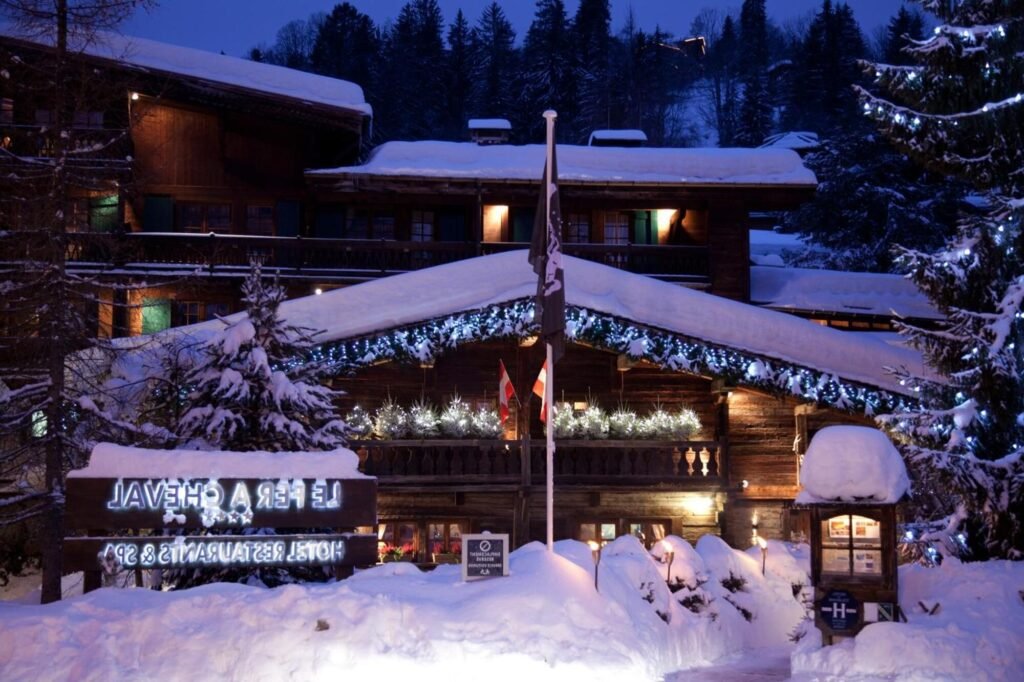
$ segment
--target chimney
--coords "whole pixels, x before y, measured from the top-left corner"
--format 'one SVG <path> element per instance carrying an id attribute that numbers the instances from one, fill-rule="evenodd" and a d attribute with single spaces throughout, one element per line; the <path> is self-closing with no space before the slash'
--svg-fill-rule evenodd
<path id="1" fill-rule="evenodd" d="M 511 123 L 506 119 L 470 119 L 467 126 L 470 134 L 470 139 L 480 145 L 503 144 L 508 142 L 511 131 Z"/>

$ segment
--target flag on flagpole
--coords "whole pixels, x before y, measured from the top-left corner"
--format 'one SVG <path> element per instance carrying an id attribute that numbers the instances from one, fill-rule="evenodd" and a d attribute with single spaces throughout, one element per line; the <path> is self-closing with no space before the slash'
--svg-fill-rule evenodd
<path id="1" fill-rule="evenodd" d="M 499 379 L 499 388 L 498 392 L 499 398 L 499 406 L 500 422 L 503 427 L 510 414 L 509 404 L 511 399 L 516 396 L 515 389 L 503 363 L 499 358 L 499 368 L 500 372 Z"/>
<path id="2" fill-rule="evenodd" d="M 550 134 L 552 138 L 549 142 L 551 165 L 549 177 L 546 166 L 539 204 L 535 220 L 528 259 L 538 277 L 536 315 L 541 321 L 541 339 L 552 346 L 553 363 L 557 362 L 564 353 L 565 309 L 564 273 L 562 264 L 560 204 L 557 183 L 557 166 L 553 141 L 553 120 Z"/>
<path id="3" fill-rule="evenodd" d="M 547 422 L 547 412 L 546 395 L 545 391 L 547 379 L 547 370 L 548 368 L 547 361 L 545 361 L 536 380 L 532 390 L 533 393 L 541 398 L 540 418 L 542 422 Z"/>

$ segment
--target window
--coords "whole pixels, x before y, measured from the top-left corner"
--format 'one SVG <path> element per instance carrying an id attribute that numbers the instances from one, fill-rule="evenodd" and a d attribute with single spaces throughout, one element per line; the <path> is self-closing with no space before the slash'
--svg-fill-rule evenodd
<path id="1" fill-rule="evenodd" d="M 0 124 L 13 124 L 14 120 L 14 111 L 13 100 L 9 98 L 0 98 Z"/>
<path id="2" fill-rule="evenodd" d="M 395 218 L 394 214 L 388 213 L 379 213 L 374 215 L 372 226 L 372 233 L 371 237 L 375 239 L 391 240 L 395 240 Z"/>
<path id="3" fill-rule="evenodd" d="M 570 213 L 568 217 L 568 231 L 566 241 L 570 243 L 589 243 L 590 239 L 590 219 L 588 214 L 582 213 Z"/>
<path id="4" fill-rule="evenodd" d="M 629 235 L 630 223 L 628 214 L 621 212 L 607 212 L 605 216 L 604 235 L 604 243 L 613 246 L 626 246 L 629 242 Z M 605 259 L 607 264 L 617 267 L 621 267 L 626 263 L 627 254 L 620 252 L 607 253 Z"/>
<path id="5" fill-rule="evenodd" d="M 231 232 L 231 204 L 212 204 L 192 202 L 184 203 L 179 204 L 179 230 L 189 232 Z M 271 231 L 272 229 L 272 214 L 271 216 Z"/>
<path id="6" fill-rule="evenodd" d="M 194 324 L 230 314 L 230 307 L 225 303 L 213 303 L 201 301 L 176 301 L 173 305 L 173 316 L 172 323 L 176 326 Z"/>
<path id="7" fill-rule="evenodd" d="M 75 111 L 73 115 L 73 128 L 103 128 L 104 122 L 104 113 L 100 111 Z"/>
<path id="8" fill-rule="evenodd" d="M 171 327 L 171 308 L 170 301 L 166 299 L 144 298 L 142 306 L 142 334 L 150 334 L 158 332 Z"/>
<path id="9" fill-rule="evenodd" d="M 428 524 L 428 544 L 432 560 L 437 562 L 437 554 L 460 554 L 462 547 L 462 536 L 465 524 L 457 522 L 436 522 Z"/>
<path id="10" fill-rule="evenodd" d="M 602 546 L 615 539 L 617 535 L 617 524 L 614 522 L 584 522 L 579 524 L 576 538 L 583 542 L 595 541 Z"/>
<path id="11" fill-rule="evenodd" d="M 35 112 L 35 123 L 39 126 L 48 126 L 56 124 L 56 118 L 54 110 L 42 109 L 37 109 Z"/>
<path id="12" fill-rule="evenodd" d="M 622 212 L 607 212 L 605 216 L 604 241 L 607 244 L 624 245 L 629 243 L 629 218 L 627 214 Z"/>
<path id="13" fill-rule="evenodd" d="M 645 521 L 634 520 L 627 523 L 627 530 L 629 534 L 640 540 L 645 547 L 650 548 L 668 535 L 671 527 L 671 522 L 667 520 Z"/>
<path id="14" fill-rule="evenodd" d="M 433 241 L 434 215 L 433 211 L 412 211 L 411 236 L 411 241 Z"/>
<path id="15" fill-rule="evenodd" d="M 344 237 L 348 239 L 380 239 L 391 240 L 395 239 L 395 217 L 393 213 L 384 211 L 378 212 L 365 209 L 355 209 L 350 213 Z"/>
<path id="16" fill-rule="evenodd" d="M 882 559 L 880 521 L 863 516 L 848 514 L 841 514 L 822 521 L 822 563 L 821 570 L 823 575 L 850 575 L 864 577 L 880 577 L 882 573 Z"/>
<path id="17" fill-rule="evenodd" d="M 382 558 L 414 560 L 418 551 L 419 538 L 417 523 L 413 522 L 392 522 L 378 524 L 378 549 Z"/>
<path id="18" fill-rule="evenodd" d="M 246 208 L 246 233 L 252 235 L 272 236 L 274 233 L 274 214 L 273 207 L 268 205 L 248 205 Z"/>

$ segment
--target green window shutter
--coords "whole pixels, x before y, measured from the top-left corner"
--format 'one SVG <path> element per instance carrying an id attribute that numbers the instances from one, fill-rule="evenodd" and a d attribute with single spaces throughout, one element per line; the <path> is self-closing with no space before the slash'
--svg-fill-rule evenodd
<path id="1" fill-rule="evenodd" d="M 279 201 L 276 206 L 277 218 L 276 235 L 280 236 L 293 237 L 299 234 L 301 222 L 301 203 L 297 201 L 292 201 Z"/>
<path id="2" fill-rule="evenodd" d="M 165 330 L 171 326 L 171 304 L 169 300 L 165 299 L 144 298 L 142 306 L 142 334 L 150 334 Z"/>
<path id="3" fill-rule="evenodd" d="M 460 212 L 441 212 L 438 218 L 439 226 L 439 237 L 440 241 L 467 241 L 466 228 L 466 223 L 464 214 Z"/>
<path id="4" fill-rule="evenodd" d="M 534 210 L 529 208 L 510 208 L 510 215 L 512 241 L 519 242 L 530 242 L 532 238 L 534 220 L 535 216 Z"/>
<path id="5" fill-rule="evenodd" d="M 638 244 L 657 244 L 656 229 L 652 224 L 651 215 L 651 211 L 637 211 L 633 213 L 633 243 Z"/>
<path id="6" fill-rule="evenodd" d="M 119 199 L 117 195 L 109 195 L 111 196 L 91 198 L 89 202 L 89 221 L 90 227 L 93 232 L 111 233 L 117 230 L 120 222 Z"/>
<path id="7" fill-rule="evenodd" d="M 149 195 L 144 197 L 143 222 L 143 230 L 147 232 L 169 232 L 174 230 L 174 201 L 173 197 Z"/>
<path id="8" fill-rule="evenodd" d="M 315 237 L 326 238 L 333 238 L 338 239 L 344 237 L 344 230 L 346 213 L 344 206 L 327 204 L 318 206 L 314 226 Z"/>

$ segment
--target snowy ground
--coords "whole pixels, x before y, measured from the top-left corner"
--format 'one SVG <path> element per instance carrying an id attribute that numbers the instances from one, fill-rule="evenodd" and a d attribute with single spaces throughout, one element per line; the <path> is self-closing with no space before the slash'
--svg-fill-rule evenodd
<path id="1" fill-rule="evenodd" d="M 427 574 L 407 563 L 390 563 L 365 571 L 342 583 L 265 589 L 225 583 L 171 593 L 129 589 L 106 589 L 44 607 L 27 603 L 32 596 L 23 594 L 20 602 L 0 602 L 0 680 L 218 679 L 295 680 L 338 679 L 645 680 L 731 680 L 830 679 L 1013 680 L 1024 667 L 1024 603 L 1016 591 L 1024 587 L 1024 563 L 961 564 L 949 561 L 939 569 L 903 568 L 902 599 L 911 623 L 869 626 L 856 641 L 817 651 L 810 636 L 794 650 L 788 639 L 805 615 L 792 586 L 806 581 L 807 547 L 770 542 L 766 577 L 762 577 L 758 549 L 749 554 L 730 549 L 719 539 L 708 535 L 694 547 L 675 537 L 671 579 L 686 585 L 672 594 L 666 586 L 668 564 L 645 552 L 634 538 L 621 538 L 603 549 L 596 592 L 591 551 L 574 540 L 557 543 L 555 556 L 536 543 L 512 552 L 509 577 L 474 583 L 461 583 L 458 566 L 442 566 Z M 919 601 L 943 604 L 933 617 L 909 606 Z"/>

